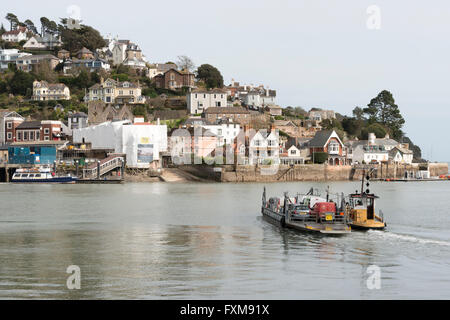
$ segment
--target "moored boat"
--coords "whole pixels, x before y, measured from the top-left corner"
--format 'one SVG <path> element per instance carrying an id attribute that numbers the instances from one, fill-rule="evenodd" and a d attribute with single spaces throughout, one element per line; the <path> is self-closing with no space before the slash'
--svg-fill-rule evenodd
<path id="1" fill-rule="evenodd" d="M 350 233 L 351 229 L 348 223 L 348 218 L 345 213 L 342 206 L 338 209 L 337 203 L 333 202 L 314 194 L 312 188 L 307 195 L 298 195 L 294 198 L 289 198 L 286 192 L 283 198 L 273 197 L 266 200 L 266 189 L 264 188 L 262 200 L 262 206 L 261 213 L 267 218 L 285 227 L 302 231 L 313 232 L 323 234 L 334 234 L 338 235 Z"/>
<path id="2" fill-rule="evenodd" d="M 53 172 L 52 172 L 50 168 L 46 167 L 38 167 L 40 168 L 22 169 L 17 169 L 12 178 L 10 182 L 17 183 L 75 183 L 79 178 L 69 175 L 57 175 Z"/>

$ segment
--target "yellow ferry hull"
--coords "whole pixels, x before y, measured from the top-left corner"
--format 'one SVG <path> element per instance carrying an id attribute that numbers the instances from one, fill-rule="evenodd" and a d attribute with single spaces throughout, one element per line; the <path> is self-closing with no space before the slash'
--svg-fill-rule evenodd
<path id="1" fill-rule="evenodd" d="M 373 220 L 367 220 L 364 222 L 351 222 L 350 225 L 353 229 L 366 230 L 373 229 L 377 230 L 381 230 L 385 228 L 387 223 Z"/>

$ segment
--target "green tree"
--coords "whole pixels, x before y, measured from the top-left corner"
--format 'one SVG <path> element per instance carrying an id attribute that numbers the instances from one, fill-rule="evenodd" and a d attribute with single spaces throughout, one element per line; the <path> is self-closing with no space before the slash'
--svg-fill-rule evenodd
<path id="1" fill-rule="evenodd" d="M 197 68 L 197 79 L 205 82 L 207 88 L 222 88 L 224 83 L 223 78 L 219 70 L 213 66 L 208 64 L 204 64 Z"/>
<path id="2" fill-rule="evenodd" d="M 17 16 L 12 13 L 7 13 L 6 17 L 5 18 L 10 24 L 10 31 L 11 31 L 16 27 L 19 22 Z"/>
<path id="3" fill-rule="evenodd" d="M 6 32 L 6 31 L 3 24 L 1 24 L 0 31 L 0 36 Z"/>
<path id="4" fill-rule="evenodd" d="M 399 107 L 395 104 L 395 100 L 390 92 L 386 90 L 384 90 L 378 94 L 377 97 L 373 98 L 368 105 L 368 107 L 364 109 L 364 112 L 369 115 L 369 123 L 379 122 L 390 130 L 392 134 L 395 139 L 400 139 L 403 135 L 402 128 L 405 122 L 405 121 L 400 112 Z"/>
<path id="5" fill-rule="evenodd" d="M 362 120 L 364 117 L 364 110 L 358 106 L 354 108 L 352 112 L 353 113 L 353 117 L 357 119 L 355 120 Z"/>
<path id="6" fill-rule="evenodd" d="M 374 133 L 377 138 L 384 138 L 386 135 L 387 131 L 385 127 L 379 123 L 374 123 L 366 127 L 361 130 L 360 138 L 363 140 L 367 140 L 368 138 L 368 134 L 370 133 Z"/>
<path id="7" fill-rule="evenodd" d="M 21 70 L 17 70 L 12 77 L 9 82 L 9 86 L 11 93 L 15 94 L 16 95 L 20 95 L 25 96 L 30 93 L 30 90 L 32 90 L 34 79 L 33 75 L 22 71 Z"/>
<path id="8" fill-rule="evenodd" d="M 356 117 L 344 117 L 344 119 L 342 121 L 342 126 L 345 131 L 350 135 L 355 136 L 359 135 L 360 132 L 362 127 L 362 121 L 357 119 Z"/>
<path id="9" fill-rule="evenodd" d="M 34 33 L 37 34 L 37 29 L 34 24 L 30 19 L 28 19 L 24 21 L 24 25 L 30 30 Z"/>
<path id="10" fill-rule="evenodd" d="M 106 43 L 99 31 L 89 26 L 82 25 L 79 29 L 69 29 L 63 26 L 60 26 L 60 32 L 61 38 L 64 44 L 63 48 L 71 52 L 75 52 L 85 47 L 94 52 L 97 49 L 106 46 Z"/>

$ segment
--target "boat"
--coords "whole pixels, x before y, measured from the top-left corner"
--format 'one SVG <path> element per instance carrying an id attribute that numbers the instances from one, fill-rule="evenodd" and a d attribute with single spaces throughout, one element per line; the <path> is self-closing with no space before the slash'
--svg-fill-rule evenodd
<path id="1" fill-rule="evenodd" d="M 22 169 L 17 169 L 12 177 L 11 182 L 16 183 L 75 183 L 79 178 L 69 175 L 71 174 L 65 175 L 57 175 L 48 167 L 38 167 L 40 168 Z"/>
<path id="2" fill-rule="evenodd" d="M 307 232 L 312 232 L 320 234 L 337 235 L 347 234 L 351 232 L 351 228 L 348 222 L 348 218 L 345 213 L 342 205 L 338 208 L 337 203 L 321 197 L 312 189 L 305 195 L 298 195 L 293 198 L 288 197 L 288 192 L 284 193 L 284 198 L 272 197 L 266 200 L 266 188 L 264 187 L 261 212 L 264 217 L 284 227 Z"/>
<path id="3" fill-rule="evenodd" d="M 372 229 L 381 230 L 386 227 L 386 223 L 384 220 L 383 214 L 380 210 L 378 216 L 375 212 L 375 200 L 379 198 L 379 197 L 372 193 L 371 194 L 369 188 L 370 182 L 369 184 L 370 177 L 368 173 L 365 177 L 365 171 L 363 171 L 361 189 L 360 193 L 356 192 L 349 195 L 346 207 L 347 213 L 351 220 L 350 224 L 353 229 L 368 230 Z M 367 189 L 364 191 L 365 178 L 367 182 Z"/>

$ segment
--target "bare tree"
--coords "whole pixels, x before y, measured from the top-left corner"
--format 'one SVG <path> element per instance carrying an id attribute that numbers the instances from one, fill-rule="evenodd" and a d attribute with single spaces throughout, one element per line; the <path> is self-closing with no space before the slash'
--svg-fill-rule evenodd
<path id="1" fill-rule="evenodd" d="M 178 58 L 177 65 L 182 69 L 187 70 L 191 72 L 195 69 L 195 65 L 193 61 L 187 56 L 183 55 L 176 57 Z"/>

